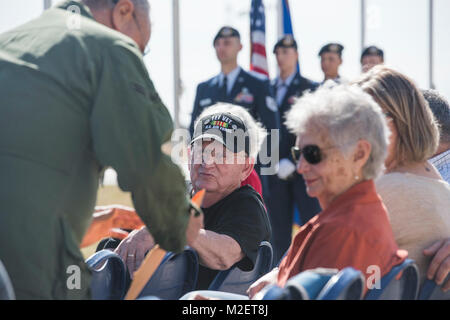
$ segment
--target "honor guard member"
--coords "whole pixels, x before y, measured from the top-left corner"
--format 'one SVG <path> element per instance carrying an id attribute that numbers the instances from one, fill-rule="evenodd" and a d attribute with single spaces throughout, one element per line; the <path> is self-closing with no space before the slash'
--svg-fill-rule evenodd
<path id="1" fill-rule="evenodd" d="M 280 158 L 278 174 L 270 177 L 270 195 L 267 201 L 272 227 L 272 239 L 275 261 L 279 260 L 290 245 L 293 223 L 294 204 L 299 208 L 302 224 L 304 224 L 321 210 L 317 199 L 307 196 L 305 183 L 302 176 L 297 173 L 296 166 L 291 154 L 291 149 L 295 144 L 296 136 L 289 132 L 285 124 L 285 115 L 297 98 L 307 91 L 316 89 L 318 84 L 302 76 L 298 70 L 298 55 L 297 43 L 291 35 L 287 35 L 279 40 L 276 44 L 273 51 L 276 57 L 280 75 L 271 82 L 272 89 L 276 94 L 276 99 L 280 115 L 281 124 L 280 145 Z"/>
<path id="2" fill-rule="evenodd" d="M 279 116 L 276 103 L 270 92 L 270 84 L 268 80 L 260 79 L 242 69 L 237 63 L 238 54 L 242 48 L 239 32 L 234 28 L 225 26 L 221 28 L 215 37 L 213 42 L 217 57 L 221 65 L 221 73 L 218 75 L 198 85 L 191 119 L 190 132 L 192 137 L 194 127 L 194 123 L 197 118 L 204 109 L 218 102 L 225 102 L 239 105 L 245 107 L 256 120 L 262 123 L 266 130 L 279 129 Z"/>
<path id="3" fill-rule="evenodd" d="M 344 48 L 341 44 L 337 43 L 329 43 L 321 48 L 318 55 L 320 56 L 321 60 L 321 68 L 324 74 L 324 79 L 322 84 L 328 80 L 332 80 L 339 84 L 347 82 L 346 80 L 339 75 L 339 68 L 342 63 L 342 52 Z"/>
<path id="4" fill-rule="evenodd" d="M 161 145 L 170 139 L 173 124 L 170 115 L 156 91 L 142 59 L 142 54 L 150 37 L 149 5 L 147 0 L 62 1 L 36 19 L 0 35 L 0 258 L 10 275 L 17 299 L 90 299 L 90 274 L 79 248 L 84 234 L 91 222 L 100 178 L 104 169 L 110 165 L 117 171 L 119 188 L 131 192 L 135 208 L 159 245 L 166 250 L 180 252 L 185 247 L 187 226 L 199 222 L 197 218 L 190 219 L 184 178 L 179 168 L 165 155 L 161 153 Z"/>
<path id="5" fill-rule="evenodd" d="M 362 72 L 366 72 L 368 71 L 376 65 L 385 63 L 384 62 L 384 51 L 379 48 L 375 46 L 369 46 L 363 50 L 360 61 L 361 63 Z"/>

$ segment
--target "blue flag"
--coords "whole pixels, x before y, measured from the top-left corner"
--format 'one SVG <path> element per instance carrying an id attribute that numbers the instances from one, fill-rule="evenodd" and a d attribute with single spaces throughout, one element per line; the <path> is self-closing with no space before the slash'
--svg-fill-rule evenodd
<path id="1" fill-rule="evenodd" d="M 295 38 L 293 33 L 292 22 L 291 18 L 289 5 L 288 0 L 280 0 L 282 3 L 282 8 L 283 36 L 286 35 L 291 35 Z M 297 66 L 297 71 L 300 72 L 299 63 L 298 61 Z M 298 45 L 298 40 L 297 43 Z"/>

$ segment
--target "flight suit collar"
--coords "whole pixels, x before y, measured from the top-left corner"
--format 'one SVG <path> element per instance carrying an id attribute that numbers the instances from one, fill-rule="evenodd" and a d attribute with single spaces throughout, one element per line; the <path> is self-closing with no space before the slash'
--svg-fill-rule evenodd
<path id="1" fill-rule="evenodd" d="M 67 10 L 72 6 L 76 6 L 80 9 L 79 11 L 80 15 L 81 15 L 87 18 L 94 19 L 93 15 L 89 8 L 85 5 L 77 1 L 66 0 L 59 3 L 55 5 L 55 8 L 66 10 Z M 73 12 L 75 11 L 71 10 L 69 11 Z"/>

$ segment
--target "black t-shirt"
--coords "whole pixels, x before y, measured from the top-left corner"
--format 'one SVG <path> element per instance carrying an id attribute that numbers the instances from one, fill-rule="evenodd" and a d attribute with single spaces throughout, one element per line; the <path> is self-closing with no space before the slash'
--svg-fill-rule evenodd
<path id="1" fill-rule="evenodd" d="M 227 235 L 237 241 L 245 255 L 243 259 L 237 263 L 237 266 L 243 270 L 251 270 L 255 262 L 259 245 L 263 241 L 269 241 L 271 236 L 271 229 L 269 219 L 261 197 L 251 186 L 247 185 L 236 190 L 229 195 L 212 206 L 208 208 L 202 208 L 204 215 L 204 229 L 220 234 Z M 197 290 L 202 290 L 207 289 L 212 281 L 219 271 L 210 269 L 204 266 L 200 265 L 198 279 Z"/>

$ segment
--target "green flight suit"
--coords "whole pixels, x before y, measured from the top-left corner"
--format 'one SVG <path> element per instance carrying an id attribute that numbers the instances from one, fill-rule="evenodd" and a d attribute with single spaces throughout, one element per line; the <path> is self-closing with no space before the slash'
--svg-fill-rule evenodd
<path id="1" fill-rule="evenodd" d="M 133 40 L 124 35 L 96 22 L 87 7 L 73 1 L 66 1 L 45 12 L 38 18 L 0 35 L 0 257 L 10 275 L 18 299 L 84 299 L 90 297 L 90 272 L 85 265 L 79 248 L 82 238 L 90 223 L 95 203 L 99 179 L 105 167 L 111 166 L 118 172 L 118 183 L 122 190 L 131 192 L 136 210 L 162 248 L 176 252 L 181 251 L 185 244 L 185 232 L 189 216 L 184 175 L 170 158 L 161 152 L 161 145 L 169 139 L 173 128 L 172 120 L 155 89 L 143 62 L 141 52 Z M 74 277 L 73 265 L 78 265 L 81 271 L 80 290 Z M 78 10 L 82 15 L 73 15 Z"/>

